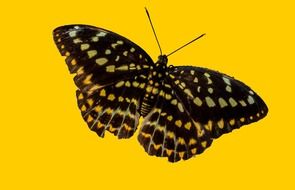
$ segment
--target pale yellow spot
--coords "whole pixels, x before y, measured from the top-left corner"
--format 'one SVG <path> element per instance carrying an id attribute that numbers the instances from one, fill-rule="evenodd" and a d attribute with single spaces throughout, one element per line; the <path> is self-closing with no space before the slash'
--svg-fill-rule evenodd
<path id="1" fill-rule="evenodd" d="M 196 76 L 193 81 L 194 83 L 198 83 L 198 78 Z"/>
<path id="2" fill-rule="evenodd" d="M 229 122 L 232 127 L 235 123 L 235 119 L 231 119 Z"/>
<path id="3" fill-rule="evenodd" d="M 205 148 L 206 148 L 207 144 L 207 143 L 208 142 L 205 141 L 201 142 L 202 147 Z"/>
<path id="4" fill-rule="evenodd" d="M 65 56 L 70 56 L 70 52 L 67 51 L 65 54 Z"/>
<path id="5" fill-rule="evenodd" d="M 208 131 L 212 131 L 212 121 L 210 119 L 207 124 L 206 123 L 205 127 Z"/>
<path id="6" fill-rule="evenodd" d="M 169 157 L 171 154 L 172 154 L 173 150 L 166 149 L 166 152 Z"/>
<path id="7" fill-rule="evenodd" d="M 106 32 L 100 32 L 96 34 L 96 36 L 101 37 L 102 37 L 106 36 Z"/>
<path id="8" fill-rule="evenodd" d="M 250 116 L 250 120 L 253 120 L 253 116 Z"/>
<path id="9" fill-rule="evenodd" d="M 87 121 L 88 123 L 93 121 L 93 117 L 90 115 L 88 115 Z"/>
<path id="10" fill-rule="evenodd" d="M 260 117 L 260 113 L 257 113 L 256 116 L 259 117 Z"/>
<path id="11" fill-rule="evenodd" d="M 92 74 L 88 74 L 90 75 L 87 75 L 85 79 L 83 80 L 83 84 L 86 85 L 93 83 L 91 82 Z"/>
<path id="12" fill-rule="evenodd" d="M 224 81 L 227 85 L 231 85 L 230 80 L 228 78 L 224 77 L 222 77 Z"/>
<path id="13" fill-rule="evenodd" d="M 73 43 L 78 44 L 78 43 L 82 43 L 81 39 L 79 38 L 77 38 L 73 40 Z"/>
<path id="14" fill-rule="evenodd" d="M 136 49 L 132 47 L 130 50 L 130 52 L 134 52 L 135 50 Z"/>
<path id="15" fill-rule="evenodd" d="M 191 122 L 187 122 L 184 126 L 187 130 L 190 130 L 191 126 Z"/>
<path id="16" fill-rule="evenodd" d="M 146 92 L 150 93 L 152 90 L 152 86 L 148 85 L 146 89 Z"/>
<path id="17" fill-rule="evenodd" d="M 76 59 L 72 59 L 71 61 L 71 65 L 73 65 L 73 66 L 77 64 L 77 63 Z"/>
<path id="18" fill-rule="evenodd" d="M 152 94 L 156 95 L 156 94 L 160 93 L 159 92 L 158 88 L 154 87 L 152 90 Z"/>
<path id="19" fill-rule="evenodd" d="M 61 45 L 61 49 L 64 49 L 65 47 L 65 45 Z"/>
<path id="20" fill-rule="evenodd" d="M 217 124 L 220 129 L 223 129 L 224 127 L 224 120 L 222 119 L 218 121 Z"/>
<path id="21" fill-rule="evenodd" d="M 170 114 L 167 118 L 167 120 L 172 121 L 173 118 Z"/>
<path id="22" fill-rule="evenodd" d="M 128 65 L 122 65 L 124 66 L 117 67 L 116 70 L 123 71 L 128 71 Z"/>
<path id="23" fill-rule="evenodd" d="M 194 122 L 195 128 L 196 126 L 197 135 L 198 137 L 202 137 L 204 135 L 205 131 L 201 128 L 201 124 L 198 122 Z"/>
<path id="24" fill-rule="evenodd" d="M 219 104 L 221 108 L 228 106 L 227 102 L 222 98 L 220 97 L 218 100 Z"/>
<path id="25" fill-rule="evenodd" d="M 169 131 L 167 133 L 167 137 L 171 139 L 174 139 L 175 138 L 175 134 L 173 132 Z"/>
<path id="26" fill-rule="evenodd" d="M 239 103 L 244 107 L 248 106 L 247 105 L 245 101 L 244 100 L 240 100 Z"/>
<path id="27" fill-rule="evenodd" d="M 115 43 L 122 45 L 123 45 L 124 42 L 120 40 L 119 40 Z"/>
<path id="28" fill-rule="evenodd" d="M 140 84 L 136 81 L 133 81 L 132 84 L 134 87 L 138 87 L 139 85 Z"/>
<path id="29" fill-rule="evenodd" d="M 166 101 L 167 100 L 171 100 L 172 96 L 171 95 L 166 93 L 165 96 Z"/>
<path id="30" fill-rule="evenodd" d="M 181 120 L 177 120 L 176 122 L 175 120 L 175 124 L 177 127 L 181 127 L 182 125 L 182 124 Z"/>
<path id="31" fill-rule="evenodd" d="M 84 69 L 85 68 L 81 67 L 77 70 L 77 75 L 80 75 L 84 73 Z"/>
<path id="32" fill-rule="evenodd" d="M 98 113 L 101 112 L 103 107 L 101 106 L 96 106 L 94 110 Z"/>
<path id="33" fill-rule="evenodd" d="M 111 50 L 110 49 L 106 49 L 105 54 L 107 55 L 111 54 Z"/>
<path id="34" fill-rule="evenodd" d="M 192 98 L 193 98 L 193 96 L 190 90 L 189 89 L 185 89 L 184 91 L 186 94 Z"/>
<path id="35" fill-rule="evenodd" d="M 145 83 L 141 83 L 139 86 L 139 88 L 144 89 L 145 87 Z"/>
<path id="36" fill-rule="evenodd" d="M 184 112 L 184 109 L 181 103 L 178 103 L 177 106 L 180 112 Z"/>
<path id="37" fill-rule="evenodd" d="M 206 102 L 209 108 L 210 107 L 214 107 L 215 106 L 215 102 L 211 99 L 212 98 L 208 96 L 206 97 L 205 98 Z"/>
<path id="38" fill-rule="evenodd" d="M 141 132 L 141 135 L 146 138 L 150 138 L 151 136 L 151 135 L 147 133 Z"/>
<path id="39" fill-rule="evenodd" d="M 92 42 L 98 42 L 99 40 L 100 39 L 96 36 L 95 36 L 91 38 Z"/>
<path id="40" fill-rule="evenodd" d="M 111 132 L 114 132 L 119 129 L 113 127 L 112 124 L 109 124 L 109 126 L 108 130 Z"/>
<path id="41" fill-rule="evenodd" d="M 107 108 L 105 111 L 105 113 L 110 114 L 108 115 L 112 114 L 113 110 L 111 108 Z"/>
<path id="42" fill-rule="evenodd" d="M 89 106 L 92 106 L 94 102 L 93 99 L 87 99 L 87 102 Z"/>
<path id="43" fill-rule="evenodd" d="M 184 157 L 184 153 L 186 152 L 178 152 L 180 158 L 182 159 Z"/>
<path id="44" fill-rule="evenodd" d="M 99 58 L 94 61 L 99 65 L 103 65 L 108 62 L 108 59 L 104 58 Z"/>
<path id="45" fill-rule="evenodd" d="M 128 54 L 127 50 L 126 52 L 125 50 L 123 53 L 124 56 L 127 56 Z"/>
<path id="46" fill-rule="evenodd" d="M 110 65 L 106 67 L 106 72 L 115 72 L 115 66 L 114 65 Z"/>
<path id="47" fill-rule="evenodd" d="M 198 142 L 193 138 L 190 139 L 188 144 L 191 146 L 192 145 L 194 145 Z"/>
<path id="48" fill-rule="evenodd" d="M 241 122 L 245 122 L 245 118 L 243 117 L 241 118 L 240 119 Z"/>
<path id="49" fill-rule="evenodd" d="M 133 129 L 128 125 L 125 123 L 124 122 L 123 126 L 125 130 L 130 131 Z"/>
<path id="50" fill-rule="evenodd" d="M 97 51 L 95 50 L 91 50 L 87 51 L 87 53 L 89 58 L 90 58 L 94 57 L 97 53 Z"/>
<path id="51" fill-rule="evenodd" d="M 161 149 L 159 148 L 163 145 L 160 144 L 156 145 L 157 144 L 153 144 L 155 150 Z"/>
<path id="52" fill-rule="evenodd" d="M 116 83 L 115 87 L 117 88 L 121 87 L 126 83 L 123 81 L 118 81 L 120 82 Z"/>
<path id="53" fill-rule="evenodd" d="M 232 89 L 228 84 L 225 89 L 226 89 L 227 92 L 231 93 L 232 91 Z"/>
<path id="54" fill-rule="evenodd" d="M 80 93 L 78 97 L 78 100 L 82 100 L 84 97 L 82 93 Z"/>
<path id="55" fill-rule="evenodd" d="M 177 100 L 175 99 L 174 98 L 171 102 L 172 105 L 176 105 L 177 104 Z"/>
<path id="56" fill-rule="evenodd" d="M 191 153 L 194 154 L 196 154 L 197 150 L 197 148 L 193 148 L 192 150 L 191 148 Z"/>
<path id="57" fill-rule="evenodd" d="M 100 92 L 100 96 L 105 97 L 106 96 L 106 92 L 103 88 Z"/>
<path id="58" fill-rule="evenodd" d="M 95 85 L 91 87 L 87 93 L 90 94 L 91 94 L 98 89 L 99 89 L 102 87 L 98 85 Z"/>
<path id="59" fill-rule="evenodd" d="M 253 97 L 249 95 L 247 100 L 249 104 L 254 104 L 255 101 L 254 101 Z"/>
<path id="60" fill-rule="evenodd" d="M 113 94 L 109 94 L 107 99 L 111 101 L 113 101 L 115 99 L 115 95 Z"/>
<path id="61" fill-rule="evenodd" d="M 199 97 L 195 97 L 193 101 L 197 106 L 201 106 L 202 104 L 202 102 L 200 98 Z"/>
<path id="62" fill-rule="evenodd" d="M 128 81 L 126 81 L 125 84 L 126 87 L 130 87 L 131 85 L 132 84 Z"/>
<path id="63" fill-rule="evenodd" d="M 78 31 L 70 31 L 69 34 L 70 37 L 75 37 L 77 32 Z"/>
<path id="64" fill-rule="evenodd" d="M 82 51 L 89 49 L 90 45 L 88 44 L 81 44 L 80 48 L 81 48 Z"/>
<path id="65" fill-rule="evenodd" d="M 81 111 L 86 111 L 86 109 L 87 109 L 85 105 L 84 104 L 81 108 Z"/>
<path id="66" fill-rule="evenodd" d="M 179 137 L 177 141 L 179 144 L 184 145 L 185 144 L 185 140 L 183 138 Z"/>
<path id="67" fill-rule="evenodd" d="M 213 88 L 210 87 L 209 89 L 208 87 L 208 91 L 211 95 L 213 92 Z"/>
<path id="68" fill-rule="evenodd" d="M 123 102 L 124 100 L 124 99 L 121 95 L 118 99 L 119 102 Z"/>
<path id="69" fill-rule="evenodd" d="M 237 106 L 237 102 L 231 97 L 229 98 L 229 102 L 233 108 L 234 107 Z"/>
<path id="70" fill-rule="evenodd" d="M 104 127 L 104 126 L 99 120 L 97 123 L 97 127 L 98 129 Z"/>

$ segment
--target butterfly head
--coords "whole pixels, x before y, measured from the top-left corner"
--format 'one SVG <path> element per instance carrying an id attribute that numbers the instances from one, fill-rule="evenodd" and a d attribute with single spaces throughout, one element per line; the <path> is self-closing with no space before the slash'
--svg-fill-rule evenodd
<path id="1" fill-rule="evenodd" d="M 158 55 L 158 60 L 156 64 L 163 65 L 165 65 L 166 67 L 168 60 L 168 59 L 166 55 L 160 55 L 159 57 Z"/>

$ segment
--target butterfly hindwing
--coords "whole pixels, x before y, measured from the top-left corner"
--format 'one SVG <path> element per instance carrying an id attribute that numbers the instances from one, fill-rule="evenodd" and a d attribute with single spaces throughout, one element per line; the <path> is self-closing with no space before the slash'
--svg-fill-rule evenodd
<path id="1" fill-rule="evenodd" d="M 170 84 L 163 82 L 158 98 L 157 103 L 144 120 L 139 133 L 138 140 L 148 154 L 164 157 L 168 157 L 169 162 L 175 162 L 181 159 L 188 159 L 194 155 L 202 153 L 205 149 L 211 145 L 212 140 L 209 131 L 197 121 L 190 117 L 190 113 L 185 108 L 183 103 Z"/>
<path id="2" fill-rule="evenodd" d="M 71 73 L 75 74 L 74 81 L 78 89 L 77 94 L 78 104 L 84 119 L 90 128 L 98 133 L 99 136 L 103 136 L 106 129 L 121 138 L 128 138 L 133 134 L 137 127 L 139 116 L 138 109 L 140 98 L 144 92 L 146 82 L 146 78 L 153 63 L 150 57 L 138 46 L 124 37 L 107 30 L 85 25 L 67 25 L 55 29 L 53 33 L 55 42 L 61 54 L 66 57 L 66 62 Z"/>

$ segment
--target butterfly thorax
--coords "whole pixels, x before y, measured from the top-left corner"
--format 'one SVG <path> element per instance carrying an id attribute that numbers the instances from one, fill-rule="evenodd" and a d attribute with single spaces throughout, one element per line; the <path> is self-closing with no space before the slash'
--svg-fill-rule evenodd
<path id="1" fill-rule="evenodd" d="M 163 81 L 165 74 L 166 76 L 167 70 L 167 64 L 168 60 L 166 55 L 160 55 L 157 62 L 156 62 L 154 67 L 153 67 L 149 73 L 148 78 L 148 82 L 145 89 L 145 94 L 142 100 L 140 112 L 142 116 L 146 116 L 154 106 L 156 104 L 160 91 Z"/>

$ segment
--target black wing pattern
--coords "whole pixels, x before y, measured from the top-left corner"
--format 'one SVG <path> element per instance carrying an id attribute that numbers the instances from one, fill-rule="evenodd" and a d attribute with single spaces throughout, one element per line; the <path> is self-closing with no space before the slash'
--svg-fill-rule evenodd
<path id="1" fill-rule="evenodd" d="M 104 136 L 105 129 L 121 138 L 127 138 L 132 136 L 137 127 L 139 116 L 138 108 L 140 104 L 140 99 L 144 92 L 148 73 L 153 62 L 149 56 L 138 46 L 127 39 L 119 35 L 107 30 L 86 25 L 67 25 L 55 29 L 53 33 L 54 40 L 61 54 L 66 57 L 66 62 L 70 72 L 75 74 L 74 81 L 78 88 L 77 93 L 78 104 L 84 119 L 87 123 L 90 129 L 94 131 L 100 136 Z"/>
<path id="2" fill-rule="evenodd" d="M 138 139 L 148 153 L 152 155 L 168 157 L 169 161 L 175 162 L 181 159 L 187 159 L 196 154 L 200 154 L 211 145 L 213 139 L 251 122 L 257 121 L 265 116 L 268 112 L 268 108 L 260 97 L 247 86 L 241 82 L 224 74 L 204 68 L 185 66 L 180 67 L 170 67 L 163 83 L 162 90 L 159 94 L 158 100 L 156 105 L 145 119 L 142 126 Z"/>

